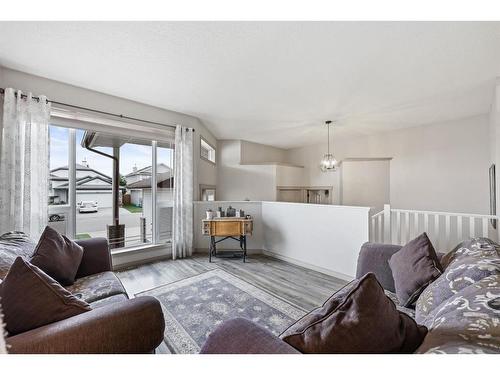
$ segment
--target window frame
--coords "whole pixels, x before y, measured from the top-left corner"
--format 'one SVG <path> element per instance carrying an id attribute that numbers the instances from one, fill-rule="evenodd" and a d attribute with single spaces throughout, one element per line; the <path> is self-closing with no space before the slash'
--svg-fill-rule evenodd
<path id="1" fill-rule="evenodd" d="M 203 197 L 203 191 L 206 190 L 214 190 L 214 201 L 217 201 L 217 192 L 216 185 L 212 185 L 200 184 L 199 187 L 199 199 L 200 201 L 209 202 L 208 200 L 206 201 L 202 199 Z"/>
<path id="2" fill-rule="evenodd" d="M 98 123 L 92 123 L 90 126 L 81 120 L 65 121 L 56 115 L 51 115 L 49 122 L 49 126 L 53 126 L 68 129 L 68 196 L 68 200 L 67 204 L 57 208 L 64 208 L 67 212 L 66 235 L 72 239 L 76 238 L 77 205 L 76 198 L 76 154 L 77 150 L 76 133 L 79 130 L 84 130 L 101 131 L 105 133 L 116 134 L 120 133 L 121 128 L 117 127 L 110 127 L 102 126 Z M 152 174 L 151 178 L 152 212 L 152 238 L 150 243 L 136 244 L 110 250 L 112 254 L 119 253 L 160 246 L 171 246 L 173 239 L 160 240 L 159 231 L 159 212 L 156 208 L 158 202 L 157 195 L 157 154 L 159 145 L 167 143 L 172 145 L 172 150 L 175 150 L 173 139 L 168 135 L 164 136 L 160 133 L 154 140 L 147 132 L 139 134 L 136 138 L 144 139 L 151 142 L 151 158 Z M 149 129 L 149 126 L 144 126 L 145 129 Z"/>
<path id="3" fill-rule="evenodd" d="M 199 142 L 200 148 L 200 159 L 212 164 L 213 165 L 215 166 L 216 164 L 217 152 L 217 148 L 207 140 L 201 135 L 200 136 L 200 144 Z M 214 161 L 211 160 L 203 156 L 202 151 L 203 145 L 202 147 L 202 142 L 205 142 L 208 146 L 212 148 L 214 153 Z"/>

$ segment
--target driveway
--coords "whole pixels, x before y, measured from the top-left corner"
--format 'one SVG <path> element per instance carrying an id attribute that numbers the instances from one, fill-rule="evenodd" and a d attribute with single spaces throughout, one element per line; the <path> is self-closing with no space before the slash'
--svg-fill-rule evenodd
<path id="1" fill-rule="evenodd" d="M 77 233 L 87 233 L 94 237 L 93 233 L 99 232 L 100 233 L 106 233 L 106 224 L 112 224 L 112 208 L 100 208 L 97 213 L 77 213 L 76 222 L 76 229 Z M 139 232 L 141 213 L 132 213 L 125 209 L 121 208 L 119 210 L 120 224 L 125 224 L 126 231 L 128 229 L 137 228 L 137 232 Z"/>

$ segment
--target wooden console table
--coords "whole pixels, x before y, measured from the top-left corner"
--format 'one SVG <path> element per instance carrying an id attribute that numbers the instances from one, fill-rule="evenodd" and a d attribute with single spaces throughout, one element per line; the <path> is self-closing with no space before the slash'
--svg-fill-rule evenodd
<path id="1" fill-rule="evenodd" d="M 240 218 L 236 217 L 226 217 L 224 218 L 215 218 L 211 220 L 202 220 L 202 233 L 206 236 L 210 236 L 209 253 L 209 263 L 212 259 L 212 256 L 217 257 L 217 251 L 216 244 L 230 238 L 239 242 L 240 248 L 244 263 L 246 260 L 247 247 L 246 240 L 247 235 L 252 235 L 253 229 L 253 219 Z M 216 237 L 223 237 L 217 240 Z"/>

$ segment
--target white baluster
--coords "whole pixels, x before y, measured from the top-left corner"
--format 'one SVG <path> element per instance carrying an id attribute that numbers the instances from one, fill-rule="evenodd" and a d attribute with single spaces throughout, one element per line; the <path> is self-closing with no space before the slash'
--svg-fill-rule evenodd
<path id="1" fill-rule="evenodd" d="M 419 213 L 414 213 L 414 222 L 413 229 L 414 227 L 413 233 L 414 231 L 413 236 L 412 238 L 417 236 L 419 233 Z"/>
<path id="2" fill-rule="evenodd" d="M 401 212 L 398 211 L 396 215 L 396 227 L 397 243 L 395 244 L 402 244 L 401 239 Z"/>
<path id="3" fill-rule="evenodd" d="M 382 230 L 382 215 L 380 215 L 377 217 L 378 223 L 378 242 L 383 243 Z"/>
<path id="4" fill-rule="evenodd" d="M 450 240 L 450 217 L 451 216 L 447 215 L 445 217 L 445 249 L 443 249 L 447 252 L 449 248 Z"/>
<path id="5" fill-rule="evenodd" d="M 404 242 L 405 244 L 410 241 L 410 217 L 409 212 L 405 212 L 405 223 L 404 238 Z"/>
<path id="6" fill-rule="evenodd" d="M 426 213 L 424 215 L 424 232 L 428 232 L 429 230 L 429 215 L 430 214 Z"/>
<path id="7" fill-rule="evenodd" d="M 488 218 L 483 218 L 482 221 L 482 236 L 488 238 Z"/>
<path id="8" fill-rule="evenodd" d="M 375 220 L 372 216 L 371 221 L 371 240 L 372 242 L 376 242 L 375 235 L 376 235 L 375 228 Z"/>
<path id="9" fill-rule="evenodd" d="M 470 237 L 475 237 L 475 219 L 474 217 L 470 217 L 469 220 L 469 233 Z"/>
<path id="10" fill-rule="evenodd" d="M 436 240 L 436 246 L 439 250 L 440 234 L 440 218 L 438 214 L 434 214 L 434 233 Z"/>
<path id="11" fill-rule="evenodd" d="M 457 233 L 458 241 L 456 242 L 461 242 L 463 240 L 462 235 L 463 226 L 462 221 L 462 216 L 457 216 Z"/>

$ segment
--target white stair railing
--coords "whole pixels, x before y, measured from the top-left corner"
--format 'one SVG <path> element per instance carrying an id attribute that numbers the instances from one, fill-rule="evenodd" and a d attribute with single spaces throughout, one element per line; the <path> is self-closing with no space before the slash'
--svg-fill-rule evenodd
<path id="1" fill-rule="evenodd" d="M 436 248 L 442 251 L 448 251 L 454 246 L 467 238 L 476 237 L 488 237 L 498 242 L 498 230 L 493 228 L 493 222 L 499 223 L 500 216 L 459 213 L 393 209 L 388 205 L 384 205 L 384 210 L 377 213 L 370 218 L 371 224 L 370 240 L 374 242 L 389 243 L 403 245 L 421 233 L 426 232 Z"/>

